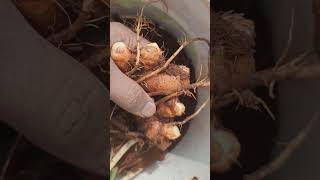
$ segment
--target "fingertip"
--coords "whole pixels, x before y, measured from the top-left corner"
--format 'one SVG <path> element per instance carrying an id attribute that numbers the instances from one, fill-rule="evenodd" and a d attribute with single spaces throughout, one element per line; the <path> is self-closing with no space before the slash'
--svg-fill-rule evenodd
<path id="1" fill-rule="evenodd" d="M 143 117 L 149 117 L 153 115 L 156 111 L 156 106 L 153 99 L 150 97 L 138 83 L 131 79 L 120 71 L 112 60 L 110 60 L 110 99 L 122 108 L 127 111 L 138 116 Z"/>
<path id="2" fill-rule="evenodd" d="M 154 102 L 152 102 L 150 101 L 146 103 L 141 110 L 141 115 L 144 117 L 151 117 L 156 111 L 156 106 Z"/>

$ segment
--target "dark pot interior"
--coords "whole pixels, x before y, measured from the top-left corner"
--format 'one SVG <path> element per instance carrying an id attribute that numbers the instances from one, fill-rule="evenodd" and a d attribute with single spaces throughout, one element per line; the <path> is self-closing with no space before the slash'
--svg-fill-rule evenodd
<path id="1" fill-rule="evenodd" d="M 243 175 L 253 171 L 267 162 L 270 161 L 271 154 L 275 144 L 274 140 L 277 135 L 277 122 L 272 120 L 266 111 L 259 112 L 252 109 L 240 108 L 236 111 L 237 102 L 230 107 L 226 108 L 222 113 L 223 124 L 225 128 L 231 129 L 237 136 L 242 146 L 241 154 L 239 160 L 241 167 L 235 164 L 230 172 L 222 175 L 220 174 L 212 174 L 212 178 L 219 180 L 225 180 L 234 179 L 232 180 L 242 179 Z M 256 51 L 255 55 L 256 63 L 256 69 L 260 70 L 268 67 L 272 67 L 273 63 L 272 48 L 271 28 L 264 14 L 259 9 L 257 1 L 249 0 L 242 1 L 228 0 L 218 0 L 213 2 L 215 11 L 228 11 L 232 10 L 238 13 L 244 13 L 245 17 L 254 21 L 256 33 Z M 268 95 L 268 90 L 265 88 L 256 88 L 255 91 L 256 95 L 262 98 L 268 105 L 276 116 L 276 104 Z"/>
<path id="2" fill-rule="evenodd" d="M 276 98 L 273 102 L 268 96 L 268 90 L 265 88 L 256 89 L 257 95 L 266 101 L 269 106 L 277 117 L 276 121 L 271 120 L 266 113 L 261 113 L 246 109 L 239 109 L 236 113 L 231 109 L 224 111 L 224 123 L 225 127 L 232 129 L 239 138 L 242 145 L 242 152 L 239 159 L 241 167 L 235 165 L 231 172 L 224 175 L 212 175 L 213 179 L 222 180 L 227 179 L 240 180 L 244 174 L 250 173 L 268 162 L 278 155 L 284 148 L 284 144 L 288 142 L 295 137 L 311 118 L 315 112 L 319 112 L 320 89 L 318 80 L 310 80 L 306 81 L 288 81 L 277 83 L 275 90 L 276 92 Z M 313 48 L 314 38 L 314 18 L 312 12 L 312 0 L 284 0 L 276 1 L 264 0 L 260 1 L 248 0 L 241 1 L 231 0 L 218 0 L 214 2 L 214 9 L 223 11 L 230 10 L 244 13 L 247 18 L 251 19 L 255 22 L 257 35 L 256 40 L 256 55 L 257 71 L 267 67 L 271 67 L 280 56 L 287 43 L 289 29 L 292 12 L 293 7 L 295 10 L 295 14 L 293 30 L 293 38 L 288 55 L 289 59 L 297 56 L 304 52 Z M 302 145 L 293 154 L 280 169 L 265 179 L 279 180 L 286 179 L 296 180 L 311 179 L 319 179 L 320 173 L 317 169 L 320 165 L 320 159 L 317 153 L 320 149 L 319 134 L 316 129 L 319 128 L 319 123 L 316 123 Z M 315 53 L 305 60 L 307 61 L 320 61 Z"/>

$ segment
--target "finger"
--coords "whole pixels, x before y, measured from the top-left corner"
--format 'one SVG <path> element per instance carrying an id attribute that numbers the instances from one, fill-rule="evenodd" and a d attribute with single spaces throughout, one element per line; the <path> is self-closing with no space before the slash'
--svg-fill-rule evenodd
<path id="1" fill-rule="evenodd" d="M 110 41 L 111 45 L 116 42 L 118 42 L 120 41 L 125 43 L 131 49 L 135 49 L 137 45 L 136 34 L 135 32 L 134 32 L 126 26 L 118 22 L 111 22 L 110 25 Z M 140 47 L 144 47 L 146 44 L 150 43 L 149 41 L 142 37 L 140 37 Z"/>
<path id="2" fill-rule="evenodd" d="M 153 115 L 156 111 L 156 107 L 153 99 L 145 92 L 141 86 L 121 72 L 113 61 L 110 58 L 110 99 L 122 108 L 129 112 L 138 116 L 145 117 L 149 117 Z"/>

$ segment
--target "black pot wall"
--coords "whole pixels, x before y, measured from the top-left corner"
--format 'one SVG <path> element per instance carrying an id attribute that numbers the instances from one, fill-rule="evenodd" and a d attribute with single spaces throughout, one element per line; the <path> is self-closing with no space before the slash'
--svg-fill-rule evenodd
<path id="1" fill-rule="evenodd" d="M 288 31 L 290 23 L 292 8 L 295 8 L 295 18 L 292 44 L 289 53 L 290 57 L 294 57 L 304 52 L 313 48 L 314 30 L 314 23 L 312 11 L 312 0 L 282 0 L 278 1 L 274 0 L 262 0 L 259 5 L 261 10 L 271 24 L 272 36 L 273 43 L 272 44 L 275 57 L 279 57 L 287 41 Z M 311 118 L 315 112 L 320 110 L 320 81 L 309 80 L 311 81 L 297 81 L 283 82 L 278 85 L 277 101 L 279 116 L 277 121 L 279 122 L 279 137 L 274 141 L 281 142 L 287 142 L 296 135 L 306 124 Z M 320 157 L 318 153 L 320 150 L 320 140 L 319 142 L 320 133 L 318 130 L 320 127 L 320 123 L 316 123 L 306 140 L 297 150 L 281 169 L 266 179 L 275 180 L 281 180 L 285 179 L 296 180 L 311 180 L 320 179 L 320 172 L 317 167 L 320 167 Z M 274 155 L 277 155 L 284 147 L 279 145 L 274 148 Z M 318 61 L 317 55 L 314 55 L 305 60 L 308 61 Z"/>
<path id="2" fill-rule="evenodd" d="M 295 19 L 294 24 L 293 39 L 289 53 L 289 57 L 292 58 L 304 52 L 313 48 L 314 34 L 314 21 L 312 11 L 312 0 L 262 0 L 258 1 L 248 0 L 241 1 L 231 0 L 226 0 L 222 1 L 218 0 L 214 2 L 215 9 L 224 10 L 229 10 L 233 9 L 237 12 L 245 12 L 246 17 L 253 19 L 256 23 L 257 37 L 257 52 L 256 57 L 258 61 L 258 68 L 263 68 L 273 63 L 281 54 L 286 45 L 292 12 L 292 8 L 295 8 Z M 287 142 L 297 135 L 316 111 L 320 111 L 320 81 L 309 81 L 298 81 L 282 82 L 277 85 L 276 90 L 276 112 L 278 118 L 275 123 L 278 129 L 278 135 L 271 138 L 274 143 L 273 150 L 269 160 L 278 155 L 284 147 L 280 142 Z M 320 171 L 317 170 L 320 165 L 320 156 L 317 154 L 320 150 L 320 141 L 318 140 L 320 133 L 317 129 L 320 128 L 320 122 L 314 125 L 313 129 L 305 141 L 281 169 L 265 179 L 280 180 L 286 179 L 295 180 L 312 180 L 320 178 Z M 224 177 L 224 179 L 241 179 L 241 175 L 247 171 L 253 170 L 242 165 L 242 168 L 238 168 L 234 171 L 233 176 Z M 307 61 L 318 61 L 317 55 L 308 57 Z M 259 141 L 266 141 L 264 138 Z M 255 120 L 260 122 L 260 119 Z"/>

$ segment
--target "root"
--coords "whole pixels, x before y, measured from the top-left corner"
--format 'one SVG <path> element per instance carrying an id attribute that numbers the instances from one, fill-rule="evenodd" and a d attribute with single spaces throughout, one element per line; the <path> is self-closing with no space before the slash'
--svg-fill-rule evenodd
<path id="1" fill-rule="evenodd" d="M 134 65 L 133 69 L 126 73 L 129 76 L 133 74 L 138 68 L 138 66 L 140 62 L 140 35 L 143 25 L 143 19 L 142 15 L 143 17 L 144 8 L 149 4 L 151 3 L 149 2 L 147 3 L 145 3 L 142 8 L 139 15 L 137 22 L 136 29 L 135 27 L 136 35 L 136 39 L 137 45 L 136 50 L 137 52 L 135 65 Z"/>
<path id="2" fill-rule="evenodd" d="M 113 107 L 111 112 L 110 115 L 109 119 L 111 120 L 118 107 L 117 105 L 113 105 L 115 106 Z"/>
<path id="3" fill-rule="evenodd" d="M 224 95 L 221 97 L 214 97 L 213 109 L 218 110 L 227 106 L 236 101 L 237 101 L 238 98 L 234 92 L 230 93 L 228 93 Z"/>
<path id="4" fill-rule="evenodd" d="M 102 21 L 108 18 L 106 17 L 108 16 L 102 16 L 100 17 L 86 21 L 88 22 L 85 23 L 89 24 L 97 22 Z"/>
<path id="5" fill-rule="evenodd" d="M 124 125 L 117 121 L 113 120 L 110 121 L 113 126 L 120 130 L 122 134 L 125 134 L 125 136 L 133 138 L 145 138 L 145 137 L 142 133 L 130 131 L 127 126 Z"/>
<path id="6" fill-rule="evenodd" d="M 165 102 L 175 97 L 177 97 L 184 94 L 192 96 L 192 93 L 189 91 L 180 91 L 173 93 L 164 97 L 154 103 L 157 105 L 161 103 Z"/>
<path id="7" fill-rule="evenodd" d="M 313 50 L 305 52 L 296 58 L 291 62 L 280 67 L 275 70 L 273 68 L 271 69 L 264 70 L 253 73 L 246 76 L 239 76 L 232 79 L 231 85 L 232 89 L 228 88 L 221 89 L 221 94 L 226 94 L 224 93 L 230 92 L 234 89 L 238 90 L 248 89 L 260 86 L 265 86 L 272 81 L 294 80 L 309 79 L 320 79 L 320 64 L 297 65 L 297 62 L 300 62 L 314 52 Z"/>
<path id="8" fill-rule="evenodd" d="M 264 101 L 264 100 L 261 99 L 261 98 L 254 95 L 254 99 L 263 106 L 266 111 L 273 120 L 276 120 L 276 117 L 275 116 L 268 106 Z"/>
<path id="9" fill-rule="evenodd" d="M 259 97 L 258 97 L 250 90 L 245 90 L 241 92 L 241 93 L 234 89 L 232 93 L 225 94 L 224 96 L 220 97 L 216 97 L 214 101 L 213 108 L 216 110 L 223 108 L 238 100 L 239 102 L 238 106 L 236 108 L 237 110 L 239 105 L 246 106 L 244 107 L 255 109 L 253 110 L 258 110 L 257 104 L 261 104 L 265 110 L 274 121 L 276 118 L 275 116 L 268 106 L 264 101 L 264 100 Z"/>
<path id="10" fill-rule="evenodd" d="M 64 42 L 66 42 L 74 38 L 79 31 L 84 27 L 85 27 L 87 20 L 89 20 L 90 17 L 89 12 L 93 3 L 96 0 L 83 0 L 82 9 L 74 23 L 64 30 L 56 34 L 54 34 L 48 37 L 47 40 L 54 44 L 60 44 Z"/>
<path id="11" fill-rule="evenodd" d="M 293 139 L 290 141 L 286 148 L 282 151 L 278 157 L 268 164 L 255 172 L 251 174 L 246 175 L 244 179 L 247 180 L 260 180 L 272 174 L 281 168 L 286 162 L 301 145 L 304 141 L 307 136 L 314 125 L 315 122 L 319 120 L 319 113 L 315 113 L 312 118 L 308 123 L 305 128 L 301 130 L 299 134 Z"/>
<path id="12" fill-rule="evenodd" d="M 183 121 L 179 122 L 168 123 L 169 125 L 180 126 L 180 127 L 187 123 L 193 119 L 195 117 L 203 110 L 210 100 L 210 98 L 207 98 L 207 99 L 194 113 L 184 119 Z"/>
<path id="13" fill-rule="evenodd" d="M 288 55 L 290 47 L 291 47 L 292 41 L 293 32 L 294 26 L 295 14 L 295 10 L 293 7 L 291 17 L 291 21 L 289 29 L 287 44 L 282 54 L 276 63 L 274 67 L 274 71 L 275 70 L 284 62 Z M 275 80 L 272 80 L 269 85 L 269 95 L 273 100 L 275 97 L 274 92 Z"/>
<path id="14" fill-rule="evenodd" d="M 276 83 L 277 82 L 273 80 L 273 82 L 272 80 L 269 86 L 269 96 L 273 99 L 275 99 L 274 88 Z"/>
<path id="15" fill-rule="evenodd" d="M 288 37 L 287 42 L 287 44 L 283 52 L 282 53 L 282 54 L 276 63 L 275 68 L 275 69 L 279 67 L 284 61 L 287 57 L 289 52 L 290 46 L 291 48 L 293 33 L 294 26 L 295 14 L 295 10 L 293 7 L 291 15 L 291 21 L 289 29 Z"/>
<path id="16" fill-rule="evenodd" d="M 256 105 L 261 104 L 263 107 L 273 120 L 277 119 L 275 117 L 275 116 L 270 109 L 266 103 L 261 98 L 256 96 L 251 90 L 245 90 L 240 93 L 236 90 L 234 90 L 233 93 L 238 97 L 239 101 L 239 105 L 245 106 L 245 107 L 254 109 L 255 110 L 260 110 L 258 106 Z"/>
<path id="17" fill-rule="evenodd" d="M 65 9 L 57 0 L 53 0 L 56 4 L 66 16 L 68 20 L 69 26 L 73 26 L 72 25 L 71 19 L 69 14 Z"/>

